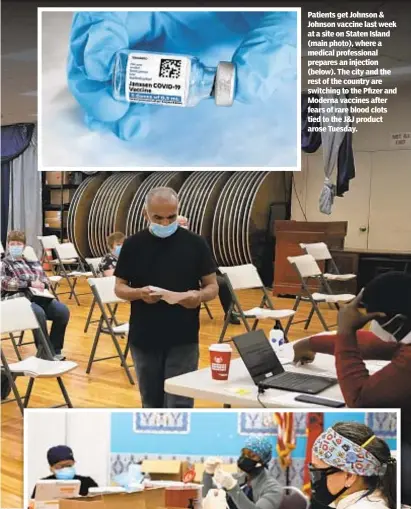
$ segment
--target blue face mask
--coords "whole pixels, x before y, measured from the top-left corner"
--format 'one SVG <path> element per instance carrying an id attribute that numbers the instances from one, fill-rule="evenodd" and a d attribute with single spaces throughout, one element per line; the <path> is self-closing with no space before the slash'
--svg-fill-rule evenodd
<path id="1" fill-rule="evenodd" d="M 149 228 L 152 234 L 160 238 L 165 238 L 169 237 L 175 233 L 176 232 L 178 228 L 178 224 L 177 219 L 176 221 L 166 226 L 151 222 L 151 223 Z"/>
<path id="2" fill-rule="evenodd" d="M 76 472 L 74 467 L 66 467 L 55 471 L 55 475 L 56 479 L 61 480 L 71 480 L 75 478 Z"/>
<path id="3" fill-rule="evenodd" d="M 9 254 L 14 258 L 18 258 L 22 256 L 24 249 L 24 247 L 16 245 L 11 245 L 13 246 L 9 246 Z"/>
<path id="4" fill-rule="evenodd" d="M 119 257 L 122 246 L 117 245 L 114 249 L 114 254 L 115 256 Z"/>

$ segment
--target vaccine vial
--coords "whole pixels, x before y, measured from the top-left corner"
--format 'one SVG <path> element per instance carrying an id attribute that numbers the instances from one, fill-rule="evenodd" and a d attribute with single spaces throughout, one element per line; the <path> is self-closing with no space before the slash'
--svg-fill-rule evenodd
<path id="1" fill-rule="evenodd" d="M 115 55 L 113 67 L 112 81 L 113 97 L 119 101 L 137 103 L 158 104 L 171 106 L 190 107 L 197 105 L 202 99 L 213 97 L 217 106 L 231 106 L 234 100 L 235 86 L 235 66 L 230 62 L 221 61 L 216 67 L 207 67 L 201 63 L 199 59 L 192 56 L 169 54 L 131 50 L 120 50 Z"/>

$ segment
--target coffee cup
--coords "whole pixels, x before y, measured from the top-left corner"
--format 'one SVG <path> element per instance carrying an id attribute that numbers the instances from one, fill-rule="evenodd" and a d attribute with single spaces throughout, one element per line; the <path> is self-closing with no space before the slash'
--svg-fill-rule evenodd
<path id="1" fill-rule="evenodd" d="M 209 347 L 210 357 L 210 365 L 211 369 L 212 379 L 217 380 L 227 380 L 229 373 L 232 350 L 231 345 L 224 343 L 214 344 Z"/>

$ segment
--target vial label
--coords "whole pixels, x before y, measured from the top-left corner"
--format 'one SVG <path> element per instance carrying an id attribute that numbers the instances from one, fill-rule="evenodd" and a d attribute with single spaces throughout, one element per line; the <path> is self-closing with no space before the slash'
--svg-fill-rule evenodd
<path id="1" fill-rule="evenodd" d="M 126 72 L 126 97 L 127 101 L 132 102 L 170 105 L 175 106 L 186 106 L 187 102 L 191 63 L 189 58 L 184 56 L 133 52 L 128 56 Z"/>

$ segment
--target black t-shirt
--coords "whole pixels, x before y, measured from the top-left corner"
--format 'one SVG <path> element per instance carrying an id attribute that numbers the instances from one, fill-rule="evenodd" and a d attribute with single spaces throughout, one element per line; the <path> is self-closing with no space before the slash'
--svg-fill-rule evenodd
<path id="1" fill-rule="evenodd" d="M 87 496 L 88 494 L 89 489 L 94 487 L 98 487 L 98 485 L 91 477 L 85 476 L 75 475 L 74 480 L 78 480 L 81 482 L 80 489 L 80 495 L 83 496 Z M 43 480 L 54 480 L 56 479 L 55 475 L 51 475 L 49 476 L 42 479 Z M 34 488 L 31 499 L 32 498 L 33 500 L 35 497 L 36 488 Z"/>
<path id="2" fill-rule="evenodd" d="M 132 288 L 141 288 L 147 286 L 156 286 L 172 291 L 181 292 L 199 289 L 200 278 L 216 272 L 216 267 L 208 245 L 202 237 L 183 228 L 179 228 L 172 236 L 163 239 L 155 236 L 146 229 L 128 238 L 123 245 L 114 275 L 127 281 Z M 170 305 L 163 301 L 153 304 L 148 304 L 141 300 L 131 302 L 130 329 L 129 337 L 131 343 L 145 350 L 153 350 L 157 348 L 198 342 L 199 324 L 199 309 L 187 309 L 179 305 Z"/>

